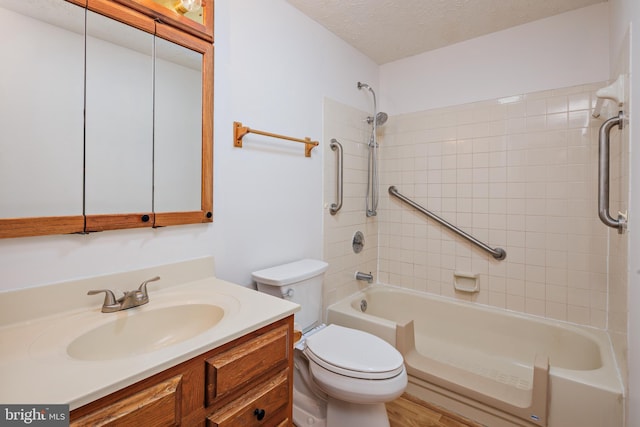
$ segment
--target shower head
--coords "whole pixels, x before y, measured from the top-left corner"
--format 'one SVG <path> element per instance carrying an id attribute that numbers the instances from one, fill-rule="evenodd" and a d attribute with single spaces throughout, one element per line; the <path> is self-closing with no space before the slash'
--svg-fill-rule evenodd
<path id="1" fill-rule="evenodd" d="M 376 125 L 379 126 L 384 125 L 388 119 L 388 114 L 384 112 L 380 112 L 376 114 Z M 368 125 L 373 123 L 373 119 L 372 115 L 367 117 L 367 121 Z"/>

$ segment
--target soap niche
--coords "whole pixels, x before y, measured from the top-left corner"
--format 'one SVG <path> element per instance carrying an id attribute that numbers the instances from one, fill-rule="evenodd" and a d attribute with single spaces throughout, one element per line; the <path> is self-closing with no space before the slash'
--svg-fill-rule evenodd
<path id="1" fill-rule="evenodd" d="M 470 293 L 478 293 L 480 290 L 480 283 L 478 274 L 462 272 L 454 272 L 454 288 L 457 292 Z"/>

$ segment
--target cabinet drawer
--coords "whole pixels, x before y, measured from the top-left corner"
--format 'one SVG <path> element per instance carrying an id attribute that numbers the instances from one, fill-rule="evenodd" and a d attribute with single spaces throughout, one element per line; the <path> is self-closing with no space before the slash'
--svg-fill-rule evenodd
<path id="1" fill-rule="evenodd" d="M 270 370 L 275 368 L 282 364 L 282 368 L 287 365 L 290 352 L 290 341 L 288 335 L 288 326 L 284 325 L 259 336 L 225 352 L 206 360 L 206 402 L 207 406 L 211 405 L 215 400 L 261 376 Z"/>
<path id="2" fill-rule="evenodd" d="M 181 412 L 182 375 L 177 375 L 165 381 L 158 383 L 130 396 L 125 397 L 110 404 L 71 421 L 70 426 L 74 427 L 87 426 L 128 426 L 135 427 L 143 425 L 164 426 L 176 426 L 180 424 Z"/>
<path id="3" fill-rule="evenodd" d="M 232 427 L 236 426 L 257 427 L 281 426 L 287 419 L 286 408 L 289 402 L 289 392 L 288 369 L 285 369 L 253 390 L 244 394 L 215 413 L 208 417 L 207 427 Z"/>

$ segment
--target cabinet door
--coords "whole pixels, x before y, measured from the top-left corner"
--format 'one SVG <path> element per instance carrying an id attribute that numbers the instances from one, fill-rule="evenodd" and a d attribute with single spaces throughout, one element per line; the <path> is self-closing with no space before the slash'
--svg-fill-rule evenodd
<path id="1" fill-rule="evenodd" d="M 84 75 L 84 9 L 63 0 L 42 0 L 34 3 L 21 0 L 0 0 L 0 55 L 2 63 L 0 67 L 0 219 L 0 237 L 57 233 L 65 233 L 83 231 L 82 209 Z M 30 223 L 20 219 L 40 217 Z"/>
<path id="2" fill-rule="evenodd" d="M 155 53 L 154 164 L 154 226 L 161 227 L 172 225 L 211 222 L 213 217 L 212 184 L 213 104 L 213 46 L 209 43 L 179 31 L 163 23 L 156 23 Z"/>
<path id="3" fill-rule="evenodd" d="M 0 35 L 6 42 L 0 44 L 3 65 L 0 69 L 0 238 L 212 222 L 213 47 L 211 43 L 183 33 L 188 30 L 177 21 L 170 28 L 153 20 L 165 16 L 137 1 L 89 0 L 0 0 Z M 199 16 L 208 18 L 207 28 L 212 30 L 213 4 L 212 0 Z M 172 60 L 172 51 L 183 50 L 182 59 Z M 154 69 L 155 47 L 163 58 Z M 158 151 L 154 153 L 154 131 L 158 131 Z M 157 173 L 154 177 L 154 157 L 157 153 Z M 154 129 L 154 112 L 160 125 Z M 159 186 L 154 194 L 154 178 Z M 157 26 L 159 37 L 154 38 Z"/>
<path id="4" fill-rule="evenodd" d="M 202 85 L 203 54 L 157 36 L 155 41 L 154 152 L 154 213 L 199 211 L 201 207 L 202 147 L 203 132 L 202 101 Z"/>
<path id="5" fill-rule="evenodd" d="M 153 63 L 154 35 L 87 10 L 86 39 L 86 75 L 85 212 L 87 216 L 101 214 L 152 213 L 153 145 Z"/>
<path id="6" fill-rule="evenodd" d="M 130 396 L 123 398 L 72 421 L 69 426 L 76 427 L 93 426 L 97 425 L 104 426 L 129 426 L 133 427 L 144 426 L 152 426 L 156 427 L 180 425 L 181 415 L 182 375 L 178 375 L 165 381 L 158 383 Z"/>

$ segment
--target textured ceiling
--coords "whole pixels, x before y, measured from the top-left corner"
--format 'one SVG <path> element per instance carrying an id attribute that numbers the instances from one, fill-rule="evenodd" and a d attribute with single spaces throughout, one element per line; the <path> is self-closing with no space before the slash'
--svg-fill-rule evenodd
<path id="1" fill-rule="evenodd" d="M 382 64 L 515 26 L 575 9 L 602 2 L 607 0 L 286 0 L 291 4 L 381 65 Z"/>

